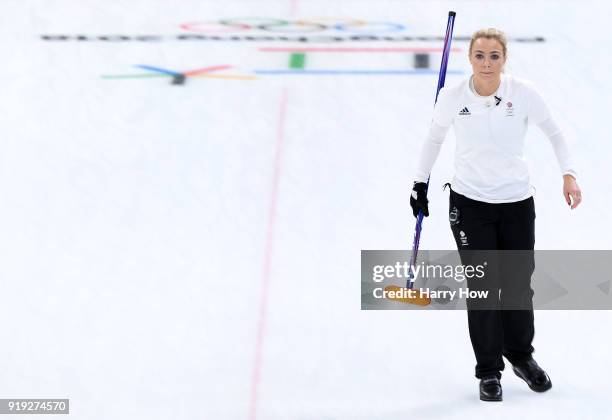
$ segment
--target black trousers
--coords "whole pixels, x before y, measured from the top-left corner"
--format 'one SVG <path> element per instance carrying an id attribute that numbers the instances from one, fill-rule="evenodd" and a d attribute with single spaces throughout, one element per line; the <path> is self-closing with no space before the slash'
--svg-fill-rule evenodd
<path id="1" fill-rule="evenodd" d="M 534 316 L 532 302 L 531 276 L 535 267 L 533 253 L 535 238 L 535 211 L 533 198 L 511 203 L 492 204 L 471 199 L 455 192 L 451 188 L 449 202 L 449 219 L 454 238 L 457 244 L 462 264 L 481 264 L 484 258 L 488 259 L 487 274 L 485 279 L 467 279 L 467 285 L 470 290 L 491 290 L 486 307 L 482 305 L 482 300 L 467 299 L 469 333 L 476 359 L 475 376 L 479 378 L 493 374 L 500 378 L 505 366 L 502 355 L 512 364 L 530 359 L 534 350 L 532 343 L 534 336 Z M 494 252 L 499 258 L 491 262 L 491 253 L 475 252 L 480 250 L 527 250 L 519 252 Z M 520 310 L 503 309 L 520 306 Z"/>

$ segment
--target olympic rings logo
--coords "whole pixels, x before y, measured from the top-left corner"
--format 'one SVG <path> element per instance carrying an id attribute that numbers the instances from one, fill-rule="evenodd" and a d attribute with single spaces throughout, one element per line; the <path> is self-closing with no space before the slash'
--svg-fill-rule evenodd
<path id="1" fill-rule="evenodd" d="M 221 19 L 217 21 L 207 22 L 192 22 L 180 24 L 180 28 L 186 31 L 201 33 L 229 33 L 251 31 L 261 31 L 288 34 L 306 34 L 319 33 L 327 31 L 333 31 L 357 34 L 369 34 L 385 32 L 400 32 L 407 28 L 403 25 L 398 23 L 381 21 L 368 21 L 356 19 L 319 18 L 309 19 L 289 20 L 270 18 L 250 17 L 252 18 Z"/>

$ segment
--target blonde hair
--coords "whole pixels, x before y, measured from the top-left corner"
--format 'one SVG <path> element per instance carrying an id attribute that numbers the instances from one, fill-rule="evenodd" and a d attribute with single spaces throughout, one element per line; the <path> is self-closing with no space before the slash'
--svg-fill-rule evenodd
<path id="1" fill-rule="evenodd" d="M 507 39 L 505 34 L 503 31 L 493 28 L 489 28 L 485 29 L 481 29 L 475 32 L 472 36 L 469 47 L 469 55 L 471 55 L 474 42 L 479 38 L 494 39 L 500 43 L 502 47 L 504 58 L 508 57 L 507 56 Z"/>

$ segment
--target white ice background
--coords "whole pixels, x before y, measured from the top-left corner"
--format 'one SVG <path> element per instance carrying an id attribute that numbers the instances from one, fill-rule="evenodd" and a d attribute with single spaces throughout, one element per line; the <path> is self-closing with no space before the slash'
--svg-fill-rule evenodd
<path id="1" fill-rule="evenodd" d="M 320 76 L 260 75 L 258 80 L 191 78 L 182 86 L 171 85 L 168 78 L 108 80 L 101 75 L 146 73 L 133 65 L 146 64 L 181 70 L 224 64 L 235 66 L 225 74 L 252 75 L 255 69 L 286 68 L 287 55 L 258 51 L 260 47 L 297 45 L 285 42 L 53 42 L 40 40 L 41 34 L 180 34 L 180 23 L 256 16 L 292 19 L 336 17 L 405 23 L 409 35 L 443 35 L 448 9 L 457 11 L 455 35 L 467 36 L 480 27 L 499 27 L 512 36 L 544 36 L 546 43 L 509 43 L 508 72 L 533 81 L 548 101 L 575 153 L 585 202 L 573 212 L 563 202 L 561 176 L 550 144 L 534 126 L 528 132 L 527 149 L 536 197 L 536 249 L 611 249 L 610 110 L 610 3 L 593 1 L 202 1 L 2 0 L 0 7 L 0 293 L 0 398 L 70 398 L 72 419 L 271 419 L 544 419 L 611 418 L 609 373 L 612 369 L 609 311 L 536 311 L 535 357 L 551 376 L 554 388 L 541 396 L 530 391 L 507 367 L 502 380 L 505 401 L 500 405 L 479 402 L 465 312 L 360 311 L 360 249 L 410 249 L 414 222 L 408 200 L 418 152 L 430 119 L 437 76 Z M 425 220 L 421 249 L 453 249 L 454 245 L 446 217 L 448 197 L 440 186 L 452 177 L 454 137 L 450 133 L 432 174 L 430 217 Z M 322 68 L 409 68 L 410 58 L 394 55 L 348 57 L 312 53 L 306 64 Z M 449 85 L 468 77 L 467 42 L 457 42 L 448 67 L 465 73 L 446 77 Z M 439 42 L 372 42 L 353 46 L 441 46 Z M 432 54 L 432 67 L 437 70 L 439 55 Z"/>

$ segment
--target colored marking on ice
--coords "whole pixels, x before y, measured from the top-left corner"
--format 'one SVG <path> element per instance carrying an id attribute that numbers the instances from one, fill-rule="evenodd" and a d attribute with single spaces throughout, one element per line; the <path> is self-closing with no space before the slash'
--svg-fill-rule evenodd
<path id="1" fill-rule="evenodd" d="M 214 74 L 198 74 L 191 77 L 206 78 L 224 79 L 233 80 L 253 80 L 260 79 L 256 76 L 250 75 L 234 75 Z"/>
<path id="2" fill-rule="evenodd" d="M 254 70 L 254 74 L 281 75 L 437 75 L 439 71 L 435 70 L 424 69 L 404 70 L 339 70 L 327 69 L 323 70 L 275 69 L 266 70 L 266 69 Z M 453 70 L 448 70 L 447 74 L 463 74 L 463 71 Z"/>
<path id="3" fill-rule="evenodd" d="M 157 67 L 146 65 L 135 65 L 135 67 L 159 73 L 165 74 L 171 76 L 176 76 L 182 74 L 179 72 L 173 71 Z"/>
<path id="4" fill-rule="evenodd" d="M 303 69 L 305 66 L 305 54 L 303 53 L 293 53 L 290 55 L 289 66 L 290 68 L 295 69 Z"/>
<path id="5" fill-rule="evenodd" d="M 257 316 L 255 348 L 255 353 L 251 383 L 251 388 L 248 417 L 249 420 L 256 420 L 258 414 L 260 391 L 262 379 L 264 357 L 263 357 L 266 332 L 268 322 L 269 302 L 272 277 L 272 270 L 276 230 L 280 183 L 283 172 L 283 168 L 285 141 L 288 94 L 288 88 L 284 87 L 282 91 L 277 120 L 276 131 L 276 139 L 274 149 L 274 157 L 271 188 L 268 204 L 268 213 L 267 230 L 264 250 L 259 303 L 259 311 Z"/>
<path id="6" fill-rule="evenodd" d="M 213 66 L 187 71 L 183 73 L 186 76 L 191 76 L 210 72 L 219 70 L 232 68 L 234 66 L 228 65 L 216 65 L 218 66 Z"/>
<path id="7" fill-rule="evenodd" d="M 231 65 L 218 65 L 181 72 L 165 69 L 158 67 L 146 65 L 135 65 L 135 67 L 145 70 L 151 71 L 154 73 L 138 74 L 108 75 L 102 75 L 102 79 L 133 79 L 144 78 L 165 77 L 169 77 L 173 78 L 173 84 L 183 84 L 186 78 L 191 77 L 197 77 L 212 78 L 234 80 L 253 80 L 258 78 L 252 75 L 211 74 L 210 73 L 235 67 Z"/>
<path id="8" fill-rule="evenodd" d="M 258 49 L 259 51 L 268 52 L 287 52 L 291 53 L 320 52 L 331 52 L 336 53 L 340 52 L 361 53 L 401 53 L 410 52 L 414 53 L 443 52 L 443 48 L 425 47 L 346 47 L 263 47 Z M 451 52 L 461 52 L 461 48 L 451 48 Z"/>
<path id="9" fill-rule="evenodd" d="M 122 79 L 143 78 L 148 78 L 169 77 L 174 77 L 170 75 L 158 73 L 159 74 L 140 74 L 128 75 L 130 74 L 122 75 L 102 75 L 101 77 L 104 79 Z"/>

